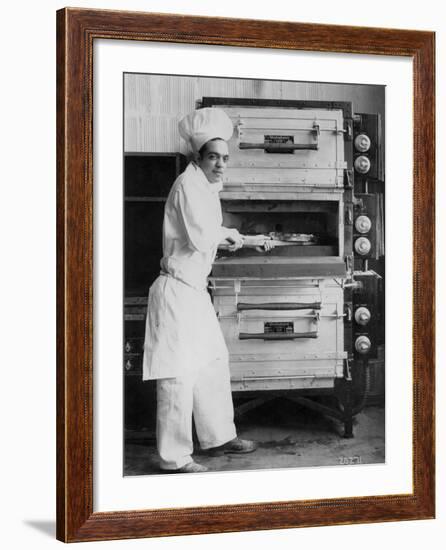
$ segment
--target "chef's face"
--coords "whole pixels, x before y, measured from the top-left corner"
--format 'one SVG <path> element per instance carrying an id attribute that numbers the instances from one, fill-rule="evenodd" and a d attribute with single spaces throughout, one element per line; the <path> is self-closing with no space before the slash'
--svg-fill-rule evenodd
<path id="1" fill-rule="evenodd" d="M 212 140 L 207 142 L 200 151 L 198 158 L 198 164 L 203 171 L 210 183 L 216 183 L 221 181 L 229 158 L 227 143 L 224 140 L 218 139 L 216 140 Z"/>

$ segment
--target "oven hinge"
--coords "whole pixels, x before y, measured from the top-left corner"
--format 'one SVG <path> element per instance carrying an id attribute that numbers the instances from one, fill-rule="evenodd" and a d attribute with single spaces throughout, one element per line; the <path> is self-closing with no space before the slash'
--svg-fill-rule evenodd
<path id="1" fill-rule="evenodd" d="M 347 275 L 347 279 L 352 279 L 352 276 L 354 264 L 354 259 L 353 254 L 349 255 L 346 255 L 344 259 L 345 259 L 346 269 Z"/>
<path id="2" fill-rule="evenodd" d="M 347 323 L 351 323 L 352 321 L 352 306 L 350 302 L 346 303 L 344 303 L 344 316 L 345 320 Z"/>
<path id="3" fill-rule="evenodd" d="M 350 364 L 349 359 L 345 359 L 344 362 L 344 377 L 347 381 L 351 381 L 352 379 L 351 367 Z"/>
<path id="4" fill-rule="evenodd" d="M 346 141 L 352 141 L 353 137 L 353 123 L 352 119 L 344 119 L 344 131 L 345 129 L 344 136 Z"/>
<path id="5" fill-rule="evenodd" d="M 352 189 L 353 187 L 353 170 L 351 169 L 344 169 L 344 188 L 348 189 Z"/>
<path id="6" fill-rule="evenodd" d="M 347 203 L 345 206 L 345 213 L 344 224 L 348 226 L 352 226 L 353 224 L 353 206 L 351 203 Z"/>

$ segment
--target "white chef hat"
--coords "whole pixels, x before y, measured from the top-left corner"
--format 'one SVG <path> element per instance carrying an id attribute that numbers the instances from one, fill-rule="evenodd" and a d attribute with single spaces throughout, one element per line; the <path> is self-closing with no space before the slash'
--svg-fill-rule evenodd
<path id="1" fill-rule="evenodd" d="M 226 141 L 231 138 L 233 131 L 233 126 L 231 121 L 225 111 L 219 108 L 210 107 L 196 110 L 184 117 L 179 123 L 179 133 L 191 146 L 194 152 L 198 152 L 205 143 L 212 139 L 219 138 Z"/>

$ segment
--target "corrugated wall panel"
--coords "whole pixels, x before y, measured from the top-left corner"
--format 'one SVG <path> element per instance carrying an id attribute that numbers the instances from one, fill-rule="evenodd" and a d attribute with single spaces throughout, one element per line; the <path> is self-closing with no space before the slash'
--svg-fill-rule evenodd
<path id="1" fill-rule="evenodd" d="M 204 96 L 231 97 L 262 99 L 286 99 L 307 100 L 352 101 L 354 112 L 381 113 L 384 117 L 384 87 L 344 84 L 334 84 L 264 80 L 236 79 L 228 79 L 208 77 L 126 74 L 124 83 L 125 127 L 125 151 L 152 152 L 178 152 L 186 153 L 186 145 L 178 133 L 178 120 L 196 107 L 196 102 Z"/>

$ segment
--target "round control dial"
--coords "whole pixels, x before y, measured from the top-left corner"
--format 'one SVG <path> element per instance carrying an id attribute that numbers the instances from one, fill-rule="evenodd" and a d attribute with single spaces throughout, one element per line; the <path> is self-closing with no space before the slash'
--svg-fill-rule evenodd
<path id="1" fill-rule="evenodd" d="M 365 215 L 360 215 L 355 221 L 355 227 L 358 232 L 364 234 L 370 231 L 372 224 L 372 223 L 369 217 Z"/>
<path id="2" fill-rule="evenodd" d="M 370 170 L 371 164 L 369 158 L 365 156 L 361 155 L 356 158 L 354 164 L 356 171 L 362 174 L 366 174 Z"/>
<path id="3" fill-rule="evenodd" d="M 371 315 L 371 314 L 368 308 L 364 307 L 359 307 L 355 312 L 355 319 L 357 323 L 361 325 L 365 325 L 370 321 Z"/>
<path id="4" fill-rule="evenodd" d="M 370 252 L 371 248 L 371 244 L 369 240 L 365 237 L 360 237 L 355 241 L 354 246 L 356 252 L 361 255 L 366 255 Z"/>
<path id="5" fill-rule="evenodd" d="M 361 354 L 365 354 L 369 352 L 371 347 L 371 343 L 369 338 L 366 336 L 362 335 L 357 338 L 355 342 L 355 348 L 357 352 Z"/>
<path id="6" fill-rule="evenodd" d="M 354 143 L 356 149 L 360 152 L 366 152 L 369 150 L 371 145 L 371 141 L 369 137 L 365 134 L 360 134 L 356 136 Z"/>

